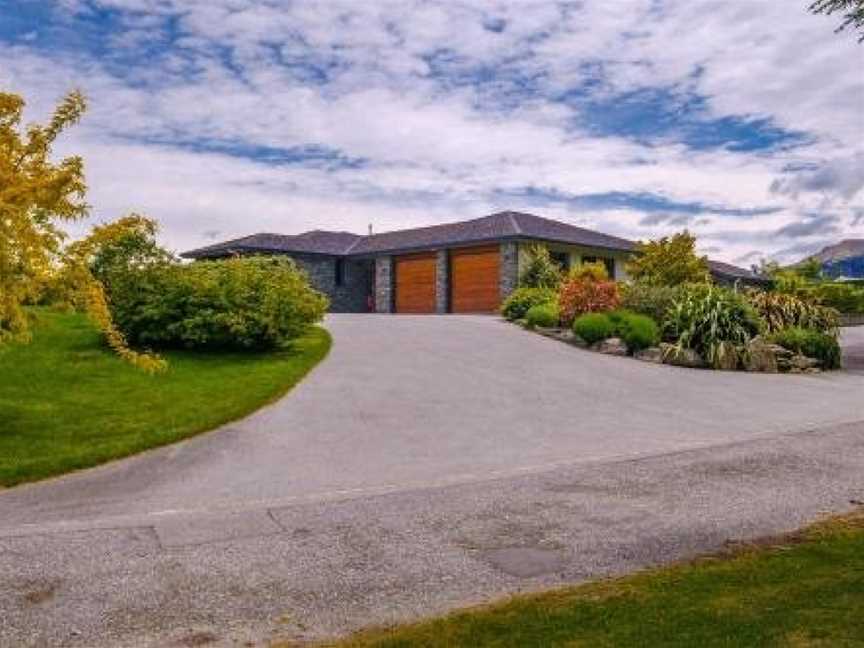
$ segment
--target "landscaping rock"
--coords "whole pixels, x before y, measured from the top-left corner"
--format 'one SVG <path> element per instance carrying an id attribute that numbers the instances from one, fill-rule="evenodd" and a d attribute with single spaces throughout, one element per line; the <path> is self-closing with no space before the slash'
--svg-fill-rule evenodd
<path id="1" fill-rule="evenodd" d="M 718 362 L 714 368 L 719 370 L 732 371 L 737 370 L 740 360 L 740 354 L 736 351 L 720 357 L 719 356 Z"/>
<path id="2" fill-rule="evenodd" d="M 690 349 L 679 349 L 673 345 L 666 343 L 661 343 L 660 347 L 664 363 L 682 367 L 695 368 L 702 368 L 706 367 L 706 363 L 700 354 L 694 350 Z"/>
<path id="3" fill-rule="evenodd" d="M 803 372 L 818 367 L 819 361 L 813 358 L 812 358 L 799 354 L 793 356 L 790 360 L 790 364 L 792 368 Z"/>
<path id="4" fill-rule="evenodd" d="M 582 338 L 574 333 L 573 333 L 571 337 L 567 341 L 568 343 L 581 348 L 587 348 L 588 346 L 587 342 Z"/>
<path id="5" fill-rule="evenodd" d="M 542 327 L 538 326 L 533 329 L 542 335 L 555 338 L 559 338 L 566 330 L 558 327 Z"/>
<path id="6" fill-rule="evenodd" d="M 750 342 L 744 355 L 744 366 L 747 371 L 753 372 L 776 373 L 779 371 L 776 348 L 786 351 L 781 347 L 767 343 L 762 339 L 757 337 Z"/>
<path id="7" fill-rule="evenodd" d="M 663 351 L 658 347 L 649 347 L 635 353 L 634 357 L 639 360 L 654 363 L 662 363 L 663 355 Z"/>
<path id="8" fill-rule="evenodd" d="M 602 353 L 612 355 L 627 355 L 628 350 L 626 345 L 620 338 L 614 337 L 601 341 L 594 345 L 593 349 Z"/>

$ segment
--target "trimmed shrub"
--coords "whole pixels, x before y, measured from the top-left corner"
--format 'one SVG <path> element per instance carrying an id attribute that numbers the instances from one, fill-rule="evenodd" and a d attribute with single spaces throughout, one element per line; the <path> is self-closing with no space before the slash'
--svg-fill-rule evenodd
<path id="1" fill-rule="evenodd" d="M 663 324 L 664 329 L 679 350 L 691 349 L 697 352 L 712 366 L 730 368 L 736 364 L 742 349 L 760 330 L 760 322 L 757 314 L 741 295 L 734 291 L 709 284 L 693 284 L 682 287 L 679 296 L 674 302 Z"/>
<path id="2" fill-rule="evenodd" d="M 528 310 L 525 316 L 526 323 L 530 327 L 556 327 L 559 323 L 559 314 L 557 306 L 552 303 L 546 303 L 533 306 Z"/>
<path id="3" fill-rule="evenodd" d="M 157 348 L 172 347 L 254 349 L 272 348 L 283 344 L 302 334 L 308 327 L 322 318 L 328 306 L 327 298 L 310 287 L 306 274 L 290 259 L 283 257 L 248 257 L 214 261 L 200 261 L 189 264 L 167 264 L 111 272 L 108 276 L 111 312 L 117 326 L 131 344 Z"/>
<path id="4" fill-rule="evenodd" d="M 841 365 L 841 350 L 837 339 L 832 336 L 815 330 L 796 327 L 783 329 L 772 334 L 769 339 L 773 342 L 789 350 L 818 360 L 822 369 L 839 369 Z"/>
<path id="5" fill-rule="evenodd" d="M 558 295 L 558 303 L 562 324 L 571 325 L 575 318 L 585 313 L 606 311 L 613 310 L 619 306 L 620 300 L 617 283 L 609 280 L 597 280 L 593 278 L 576 276 L 569 278 L 561 285 Z"/>
<path id="6" fill-rule="evenodd" d="M 527 258 L 524 269 L 519 278 L 519 285 L 524 287 L 535 288 L 557 289 L 561 281 L 562 273 L 560 266 L 552 259 L 549 249 L 539 243 L 527 248 Z"/>
<path id="7" fill-rule="evenodd" d="M 596 312 L 584 314 L 576 318 L 573 322 L 572 328 L 575 334 L 584 340 L 587 344 L 593 344 L 614 336 L 616 331 L 616 325 L 607 313 Z"/>
<path id="8" fill-rule="evenodd" d="M 805 300 L 795 295 L 772 292 L 751 292 L 748 296 L 748 301 L 757 311 L 764 324 L 766 331 L 770 333 L 793 327 L 813 329 L 828 334 L 836 336 L 839 328 L 839 314 L 835 309 L 819 305 Z"/>
<path id="9" fill-rule="evenodd" d="M 661 285 L 651 285 L 644 282 L 637 282 L 621 285 L 621 308 L 650 317 L 657 322 L 664 321 L 674 301 L 679 294 L 679 288 Z"/>
<path id="10" fill-rule="evenodd" d="M 512 321 L 525 318 L 526 314 L 531 307 L 538 305 L 554 302 L 556 298 L 556 294 L 552 289 L 544 288 L 522 287 L 516 289 L 505 299 L 500 308 L 501 314 L 507 319 Z"/>
<path id="11" fill-rule="evenodd" d="M 660 342 L 660 332 L 658 324 L 650 317 L 623 310 L 608 313 L 610 318 L 615 326 L 615 335 L 623 340 L 631 353 L 656 345 Z"/>

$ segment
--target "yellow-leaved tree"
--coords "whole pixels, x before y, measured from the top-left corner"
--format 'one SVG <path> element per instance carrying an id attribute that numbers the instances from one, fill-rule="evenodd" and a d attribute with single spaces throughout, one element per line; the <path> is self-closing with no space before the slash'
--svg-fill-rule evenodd
<path id="1" fill-rule="evenodd" d="M 50 158 L 52 144 L 64 129 L 78 121 L 86 108 L 86 100 L 78 91 L 69 94 L 59 105 L 49 123 L 22 128 L 21 121 L 25 102 L 19 95 L 0 92 L 0 343 L 10 338 L 26 338 L 29 332 L 28 321 L 22 304 L 36 299 L 49 275 L 63 238 L 59 223 L 83 218 L 88 210 L 82 160 L 79 156 L 68 157 L 55 163 Z"/>
<path id="2" fill-rule="evenodd" d="M 70 300 L 83 306 L 103 332 L 109 344 L 121 357 L 150 372 L 165 368 L 164 360 L 151 354 L 133 351 L 113 324 L 102 284 L 93 275 L 88 262 L 95 248 L 111 237 L 123 236 L 131 229 L 150 226 L 140 217 L 121 218 L 116 225 L 96 228 L 90 236 L 63 249 L 64 234 L 60 224 L 84 218 L 88 212 L 83 164 L 81 156 L 70 156 L 54 163 L 51 158 L 52 145 L 64 130 L 79 121 L 86 108 L 86 100 L 79 91 L 73 91 L 61 100 L 48 124 L 23 127 L 21 123 L 25 101 L 19 95 L 0 92 L 0 345 L 11 339 L 26 340 L 29 336 L 29 322 L 24 306 L 37 300 L 48 284 L 61 284 L 61 290 Z"/>

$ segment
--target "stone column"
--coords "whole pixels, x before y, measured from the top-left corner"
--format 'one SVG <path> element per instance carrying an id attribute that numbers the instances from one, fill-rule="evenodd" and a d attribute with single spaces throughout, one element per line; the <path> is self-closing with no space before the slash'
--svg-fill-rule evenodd
<path id="1" fill-rule="evenodd" d="M 437 251 L 436 271 L 436 313 L 443 314 L 449 312 L 449 293 L 450 287 L 449 264 L 449 257 L 448 250 L 445 249 Z"/>
<path id="2" fill-rule="evenodd" d="M 501 301 L 507 298 L 516 288 L 518 284 L 518 244 L 515 242 L 502 242 L 500 248 L 500 269 L 499 288 Z"/>
<path id="3" fill-rule="evenodd" d="M 394 280 L 393 263 L 393 259 L 390 255 L 375 258 L 375 311 L 378 313 L 392 313 L 394 309 L 393 298 L 393 284 Z"/>

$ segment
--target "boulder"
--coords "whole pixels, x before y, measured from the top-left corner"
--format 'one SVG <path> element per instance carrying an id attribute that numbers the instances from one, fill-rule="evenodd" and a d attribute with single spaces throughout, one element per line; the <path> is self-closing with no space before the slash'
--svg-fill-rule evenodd
<path id="1" fill-rule="evenodd" d="M 663 357 L 663 351 L 658 347 L 648 347 L 650 348 L 642 349 L 634 354 L 635 358 L 642 361 L 654 363 L 662 363 Z"/>
<path id="2" fill-rule="evenodd" d="M 744 356 L 744 366 L 747 371 L 753 372 L 776 373 L 779 371 L 777 348 L 786 351 L 781 347 L 767 343 L 763 339 L 756 337 L 749 343 Z"/>
<path id="3" fill-rule="evenodd" d="M 628 350 L 626 345 L 620 338 L 612 337 L 597 343 L 592 348 L 601 353 L 613 355 L 627 355 Z"/>
<path id="4" fill-rule="evenodd" d="M 724 355 L 719 357 L 716 365 L 714 368 L 719 370 L 732 371 L 737 370 L 741 356 L 737 350 L 733 350 L 733 351 Z"/>
<path id="5" fill-rule="evenodd" d="M 673 345 L 666 343 L 661 343 L 660 347 L 664 363 L 682 367 L 695 368 L 702 368 L 706 367 L 706 363 L 700 354 L 694 350 L 690 349 L 680 349 Z"/>
<path id="6" fill-rule="evenodd" d="M 790 364 L 792 368 L 803 372 L 818 367 L 819 363 L 818 359 L 811 358 L 800 354 L 796 354 L 790 360 Z"/>

